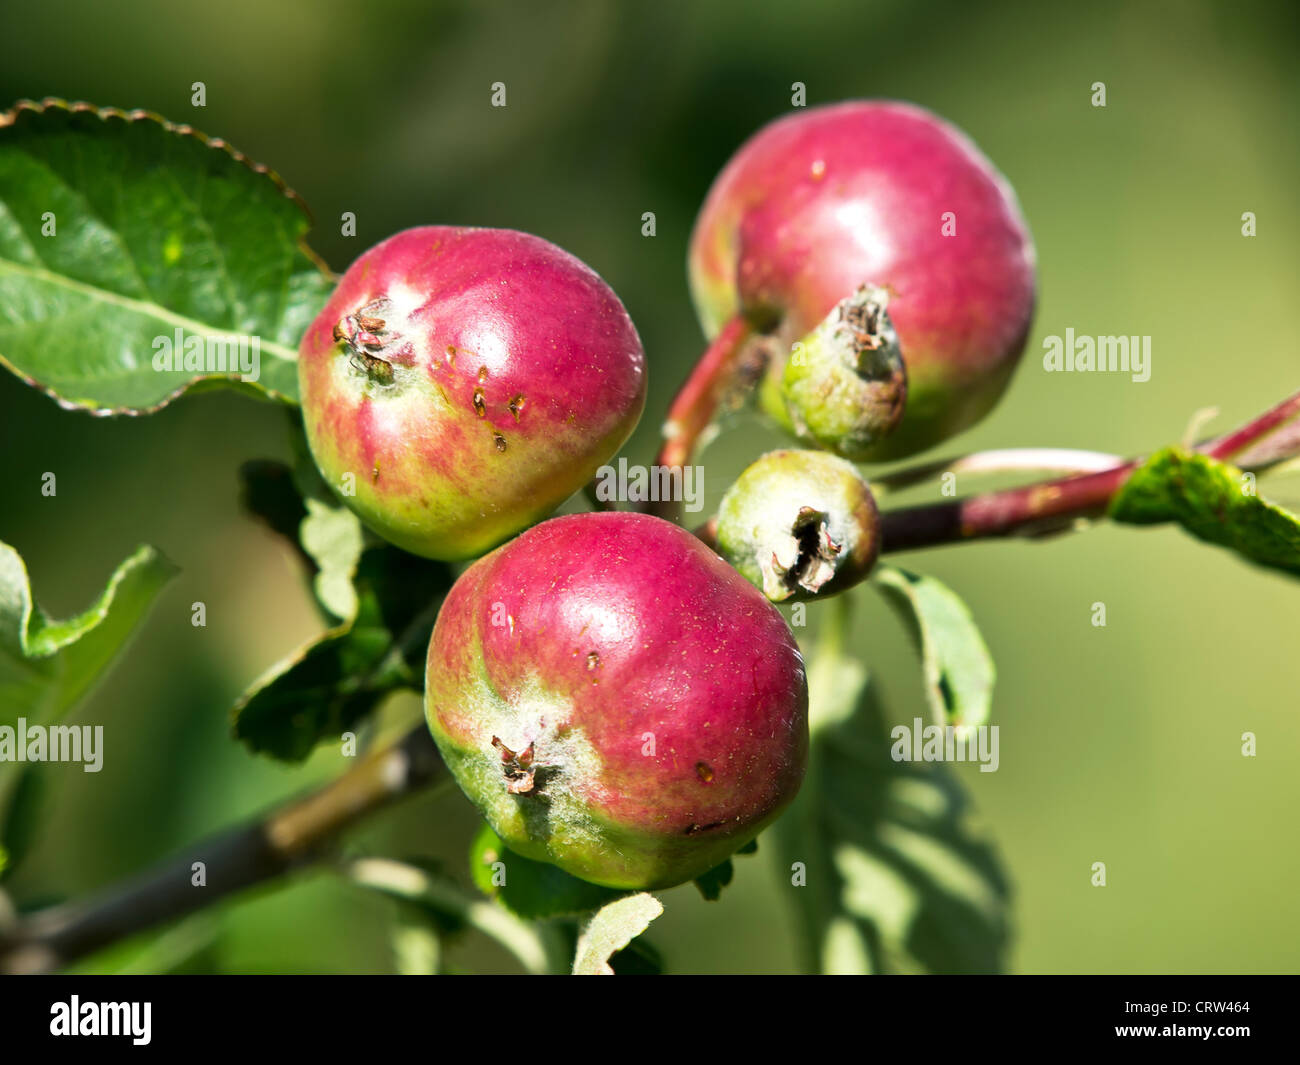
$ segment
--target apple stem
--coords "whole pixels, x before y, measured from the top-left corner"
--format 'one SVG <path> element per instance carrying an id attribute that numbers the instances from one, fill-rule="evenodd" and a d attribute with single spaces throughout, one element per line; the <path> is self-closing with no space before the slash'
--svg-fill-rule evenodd
<path id="1" fill-rule="evenodd" d="M 692 461 L 716 415 L 724 397 L 736 387 L 746 362 L 747 342 L 753 335 L 753 326 L 738 312 L 727 321 L 700 358 L 674 399 L 663 430 L 664 441 L 658 454 L 657 465 L 671 469 L 681 469 Z M 681 500 L 662 500 L 649 505 L 649 511 L 669 520 L 679 521 L 681 514 Z"/>

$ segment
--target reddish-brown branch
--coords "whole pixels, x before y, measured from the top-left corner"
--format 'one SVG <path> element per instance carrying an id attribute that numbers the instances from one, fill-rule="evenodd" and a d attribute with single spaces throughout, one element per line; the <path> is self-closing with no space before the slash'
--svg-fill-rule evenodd
<path id="1" fill-rule="evenodd" d="M 915 549 L 975 539 L 1050 531 L 1068 526 L 1076 520 L 1102 516 L 1113 497 L 1139 463 L 1134 460 L 1104 472 L 1066 478 L 944 503 L 892 510 L 881 514 L 882 553 Z"/>
<path id="2" fill-rule="evenodd" d="M 1042 533 L 1068 528 L 1074 521 L 1103 516 L 1115 495 L 1140 463 L 1140 459 L 1122 463 L 1109 470 L 1059 479 L 949 502 L 894 510 L 882 514 L 882 552 L 901 551 L 985 538 Z M 1197 449 L 1220 462 L 1245 455 L 1265 440 L 1286 429 L 1292 421 L 1300 417 L 1300 393 L 1296 393 L 1239 429 Z M 1300 440 L 1292 441 L 1300 451 Z M 1272 461 L 1282 456 L 1269 454 Z"/>
<path id="3" fill-rule="evenodd" d="M 1300 418 L 1300 392 L 1296 392 L 1276 406 L 1237 431 L 1207 445 L 1201 449 L 1209 456 L 1222 461 L 1239 457 L 1249 449 L 1264 442 L 1274 434 Z"/>

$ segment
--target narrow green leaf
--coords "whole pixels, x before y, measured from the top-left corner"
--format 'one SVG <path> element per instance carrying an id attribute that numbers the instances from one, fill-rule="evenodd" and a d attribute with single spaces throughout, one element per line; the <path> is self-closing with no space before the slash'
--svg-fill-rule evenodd
<path id="1" fill-rule="evenodd" d="M 590 912 L 628 893 L 593 884 L 574 877 L 556 866 L 522 857 L 509 850 L 488 824 L 484 823 L 471 845 L 469 860 L 471 875 L 477 887 L 521 917 L 536 919 Z"/>
<path id="2" fill-rule="evenodd" d="M 221 971 L 221 938 L 224 926 L 220 912 L 201 911 L 152 933 L 120 939 L 60 970 L 65 975 L 115 975 L 119 976 L 189 974 L 208 974 Z"/>
<path id="3" fill-rule="evenodd" d="M 657 898 L 647 893 L 638 893 L 611 902 L 592 915 L 583 928 L 579 936 L 573 967 L 573 975 L 614 975 L 614 970 L 609 963 L 614 954 L 627 948 L 632 941 L 644 932 L 651 922 L 663 913 L 663 906 Z"/>
<path id="4" fill-rule="evenodd" d="M 934 578 L 911 573 L 890 565 L 879 565 L 873 575 L 887 600 L 906 621 L 921 650 L 925 688 L 936 723 L 957 726 L 980 726 L 989 720 L 996 673 L 992 657 L 966 605 L 952 590 Z"/>
<path id="5" fill-rule="evenodd" d="M 1176 522 L 1198 539 L 1228 548 L 1258 565 L 1300 576 L 1300 516 L 1258 496 L 1255 479 L 1231 465 L 1172 446 L 1156 453 L 1134 472 L 1111 503 L 1109 515 L 1115 521 L 1134 524 Z"/>
<path id="6" fill-rule="evenodd" d="M 291 403 L 297 400 L 296 350 L 300 337 L 329 294 L 332 279 L 303 241 L 311 221 L 302 204 L 277 176 L 219 141 L 151 115 L 48 100 L 40 104 L 25 101 L 0 118 L 0 364 L 67 407 L 115 415 L 153 412 L 190 388 L 232 387 Z M 246 361 L 229 362 L 241 350 Z M 182 360 L 168 367 L 168 354 Z"/>
<path id="7" fill-rule="evenodd" d="M 163 586 L 178 570 L 153 547 L 143 546 L 117 568 L 97 602 L 88 611 L 62 622 L 49 619 L 34 601 L 26 568 L 16 549 L 0 542 L 0 724 L 13 723 L 20 716 L 51 722 L 67 711 L 95 682 L 130 636 Z"/>

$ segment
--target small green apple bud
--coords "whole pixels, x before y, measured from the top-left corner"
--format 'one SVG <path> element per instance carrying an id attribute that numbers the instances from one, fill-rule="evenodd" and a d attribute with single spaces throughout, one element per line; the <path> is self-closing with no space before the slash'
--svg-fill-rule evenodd
<path id="1" fill-rule="evenodd" d="M 888 292 L 875 286 L 865 286 L 839 303 L 813 331 L 793 346 L 781 378 L 781 391 L 792 427 L 799 438 L 856 461 L 867 459 L 872 447 L 891 433 L 903 418 L 907 389 L 906 371 L 898 338 L 887 312 Z"/>
<path id="2" fill-rule="evenodd" d="M 773 602 L 821 598 L 841 592 L 861 581 L 873 567 L 879 548 L 879 518 L 871 488 L 851 463 L 822 451 L 782 450 L 767 453 L 746 469 L 723 497 L 718 514 L 717 543 L 719 552 Z"/>

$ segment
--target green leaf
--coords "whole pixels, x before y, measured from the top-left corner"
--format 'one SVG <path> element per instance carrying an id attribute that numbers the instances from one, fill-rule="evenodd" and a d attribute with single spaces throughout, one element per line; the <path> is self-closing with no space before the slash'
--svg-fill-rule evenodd
<path id="1" fill-rule="evenodd" d="M 69 709 L 95 682 L 130 636 L 162 587 L 178 570 L 153 547 L 142 546 L 118 567 L 98 601 L 88 611 L 62 622 L 49 619 L 34 601 L 26 568 L 17 550 L 0 542 L 0 724 L 12 723 L 22 716 L 53 722 Z"/>
<path id="2" fill-rule="evenodd" d="M 522 857 L 509 850 L 490 826 L 484 823 L 471 845 L 469 860 L 471 875 L 477 887 L 521 917 L 536 919 L 581 913 L 596 909 L 628 893 L 593 884 L 575 877 L 556 866 Z"/>
<path id="3" fill-rule="evenodd" d="M 351 730 L 389 694 L 401 688 L 424 689 L 424 657 L 439 604 L 451 586 L 451 572 L 444 564 L 416 558 L 392 547 L 371 547 L 362 556 L 356 574 L 356 618 L 336 626 L 280 663 L 248 688 L 234 706 L 234 735 L 252 750 L 290 762 L 302 762 L 320 742 Z"/>
<path id="4" fill-rule="evenodd" d="M 0 363 L 68 408 L 120 414 L 153 412 L 190 388 L 230 387 L 291 403 L 297 400 L 296 350 L 300 337 L 325 302 L 332 280 L 303 241 L 311 221 L 300 201 L 273 172 L 254 164 L 224 143 L 152 115 L 49 100 L 39 104 L 24 101 L 0 119 Z M 215 364 L 218 344 L 244 338 L 254 373 Z M 203 360 L 187 369 L 165 368 L 161 357 L 177 338 Z"/>
<path id="5" fill-rule="evenodd" d="M 627 948 L 634 938 L 642 934 L 653 920 L 663 913 L 663 906 L 657 898 L 647 893 L 638 893 L 610 902 L 591 916 L 580 932 L 573 967 L 573 975 L 614 975 L 614 970 L 609 963 L 613 955 Z"/>
<path id="6" fill-rule="evenodd" d="M 252 750 L 292 762 L 303 761 L 321 741 L 352 729 L 389 694 L 403 687 L 422 691 L 424 658 L 439 604 L 451 585 L 451 570 L 443 564 L 427 561 L 385 545 L 366 549 L 358 563 L 355 586 L 358 606 L 355 617 L 333 628 L 274 667 L 243 694 L 233 710 L 234 734 Z"/>
<path id="7" fill-rule="evenodd" d="M 991 655 L 967 607 L 953 591 L 936 579 L 911 573 L 890 565 L 881 564 L 875 569 L 874 578 L 887 600 L 906 621 L 921 650 L 926 694 L 936 723 L 957 726 L 977 726 L 986 724 L 990 716 L 995 669 Z"/>
<path id="8" fill-rule="evenodd" d="M 1109 516 L 1115 521 L 1134 524 L 1176 522 L 1199 539 L 1231 549 L 1252 562 L 1300 576 L 1300 517 L 1256 494 L 1255 481 L 1234 466 L 1172 446 L 1154 454 L 1132 474 L 1110 504 Z"/>
<path id="9" fill-rule="evenodd" d="M 299 412 L 289 413 L 290 442 L 294 460 L 293 466 L 263 460 L 247 463 L 241 469 L 243 506 L 292 544 L 308 568 L 316 601 L 330 622 L 341 623 L 354 619 L 359 606 L 354 584 L 360 557 L 366 545 L 381 546 L 384 542 L 365 529 L 359 520 L 331 491 L 319 474 L 310 452 Z"/>
<path id="10" fill-rule="evenodd" d="M 974 832 L 969 823 L 969 802 L 954 776 L 940 763 L 894 762 L 885 722 L 862 663 L 844 653 L 834 632 L 822 640 L 809 664 L 810 710 L 814 731 L 808 774 L 796 801 L 772 829 L 804 927 L 809 966 L 825 973 L 900 972 L 991 972 L 1003 969 L 1009 937 L 1009 887 L 993 846 Z"/>
<path id="11" fill-rule="evenodd" d="M 363 528 L 357 516 L 334 500 L 308 499 L 304 501 L 308 512 L 300 526 L 300 541 L 305 552 L 316 562 L 318 569 L 313 584 L 317 600 L 331 615 L 342 620 L 354 619 L 359 608 L 359 601 L 353 584 L 363 547 Z"/>
<path id="12" fill-rule="evenodd" d="M 312 461 L 297 412 L 289 416 L 294 466 L 270 462 L 247 463 L 242 470 L 244 505 L 294 545 L 312 578 L 317 602 L 336 625 L 273 668 L 244 692 L 234 709 L 234 731 L 250 748 L 290 762 L 305 759 L 320 741 L 352 729 L 392 692 L 401 688 L 422 689 L 425 653 L 438 606 L 452 583 L 452 572 L 446 565 L 417 558 L 365 534 L 358 520 L 329 492 Z"/>

